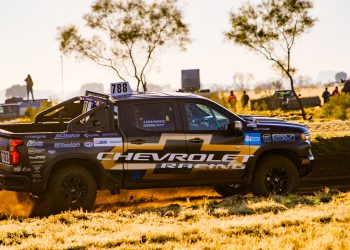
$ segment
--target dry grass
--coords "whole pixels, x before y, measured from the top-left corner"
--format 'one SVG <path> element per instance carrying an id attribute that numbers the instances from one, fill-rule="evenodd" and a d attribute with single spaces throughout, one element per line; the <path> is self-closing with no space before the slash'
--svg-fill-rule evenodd
<path id="1" fill-rule="evenodd" d="M 165 207 L 136 209 L 119 209 L 112 211 L 85 213 L 80 211 L 68 212 L 43 218 L 16 219 L 3 216 L 0 226 L 0 240 L 2 248 L 11 249 L 101 249 L 118 248 L 125 249 L 269 249 L 346 249 L 350 240 L 350 193 L 332 193 L 327 190 L 314 196 L 303 197 L 299 196 L 259 198 L 234 196 L 220 201 L 202 199 L 202 204 L 193 205 L 190 201 L 185 205 L 172 204 Z"/>

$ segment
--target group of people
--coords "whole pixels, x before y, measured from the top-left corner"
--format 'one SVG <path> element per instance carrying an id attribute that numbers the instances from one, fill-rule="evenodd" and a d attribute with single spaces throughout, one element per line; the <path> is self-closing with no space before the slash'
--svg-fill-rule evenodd
<path id="1" fill-rule="evenodd" d="M 327 87 L 325 87 L 325 89 L 323 93 L 322 92 L 322 96 L 324 103 L 324 104 L 328 102 L 329 102 L 331 96 L 335 96 L 339 94 L 340 94 L 340 92 L 338 88 L 338 86 L 336 86 L 332 93 L 329 92 Z M 344 81 L 342 80 L 340 81 L 344 83 L 344 86 L 342 90 L 342 93 L 346 93 L 350 94 L 350 80 Z"/>
<path id="2" fill-rule="evenodd" d="M 238 99 L 236 95 L 235 96 L 234 91 L 230 91 L 230 94 L 228 98 L 228 102 L 230 105 L 232 110 L 235 111 L 236 111 L 236 108 Z M 243 91 L 243 93 L 240 100 L 242 105 L 242 108 L 246 108 L 248 105 L 250 99 L 249 95 L 247 95 L 246 91 Z"/>
<path id="3" fill-rule="evenodd" d="M 331 96 L 335 96 L 339 94 L 339 90 L 337 85 L 334 90 L 333 89 L 332 94 L 329 92 L 327 87 L 325 87 L 325 89 L 323 93 L 322 92 L 322 97 L 324 101 L 324 104 L 328 102 L 329 102 Z"/>

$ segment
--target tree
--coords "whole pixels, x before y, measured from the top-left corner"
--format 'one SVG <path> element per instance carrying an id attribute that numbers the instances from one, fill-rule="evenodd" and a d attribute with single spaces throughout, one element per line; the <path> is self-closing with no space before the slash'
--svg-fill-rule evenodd
<path id="1" fill-rule="evenodd" d="M 84 95 L 87 90 L 95 92 L 102 93 L 104 92 L 104 87 L 102 83 L 86 83 L 84 84 L 80 87 L 80 89 L 79 94 Z"/>
<path id="2" fill-rule="evenodd" d="M 339 82 L 347 80 L 347 73 L 342 71 L 337 73 L 336 72 L 335 78 L 336 82 Z"/>
<path id="3" fill-rule="evenodd" d="M 291 58 L 292 50 L 295 44 L 296 39 L 309 30 L 315 24 L 316 20 L 310 16 L 309 11 L 313 8 L 313 4 L 311 0 L 264 0 L 259 4 L 255 5 L 247 3 L 240 7 L 237 13 L 231 11 L 230 15 L 231 29 L 225 33 L 226 38 L 237 44 L 252 50 L 262 55 L 268 60 L 272 62 L 275 67 L 281 71 L 282 75 L 288 77 L 290 81 L 291 88 L 298 101 L 302 114 L 303 118 L 306 119 L 306 115 L 302 104 L 294 89 L 294 83 L 293 76 L 297 70 L 291 65 Z"/>
<path id="4" fill-rule="evenodd" d="M 26 85 L 22 85 L 16 84 L 6 89 L 6 90 L 5 94 L 6 98 L 15 97 L 23 97 L 23 98 L 27 96 L 27 94 Z"/>
<path id="5" fill-rule="evenodd" d="M 247 89 L 248 85 L 252 83 L 254 80 L 255 79 L 253 74 L 249 73 L 248 74 L 244 74 L 239 72 L 236 72 L 233 77 L 233 82 L 237 90 L 243 90 Z"/>
<path id="6" fill-rule="evenodd" d="M 93 35 L 89 38 L 85 38 L 78 31 L 76 26 L 59 27 L 59 36 L 60 50 L 65 54 L 74 54 L 81 59 L 89 59 L 102 66 L 107 67 L 113 70 L 121 80 L 126 81 L 128 75 L 136 79 L 138 92 L 141 84 L 145 92 L 147 89 L 147 82 L 146 73 L 149 69 L 152 61 L 159 50 L 172 45 L 176 45 L 183 49 L 190 40 L 188 25 L 184 23 L 181 10 L 177 6 L 177 0 L 168 0 L 154 1 L 152 4 L 145 0 L 97 0 L 91 7 L 90 12 L 83 17 L 86 23 L 86 27 Z"/>

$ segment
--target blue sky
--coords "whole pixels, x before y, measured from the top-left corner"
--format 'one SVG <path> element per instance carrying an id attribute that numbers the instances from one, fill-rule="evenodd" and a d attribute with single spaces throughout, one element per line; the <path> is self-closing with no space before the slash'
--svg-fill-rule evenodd
<path id="1" fill-rule="evenodd" d="M 35 85 L 33 89 L 51 90 L 58 93 L 61 91 L 61 54 L 58 48 L 57 35 L 57 27 L 72 24 L 82 25 L 82 15 L 88 12 L 92 1 L 50 0 L 13 0 L 0 2 L 0 30 L 1 34 L 0 45 L 0 89 L 4 89 L 14 84 L 24 84 L 24 79 L 29 72 L 32 76 Z M 181 69 L 196 68 L 201 69 L 201 80 L 204 85 L 214 83 L 226 85 L 232 83 L 234 72 L 250 73 L 255 76 L 256 82 L 278 77 L 278 72 L 274 71 L 266 60 L 254 53 L 224 40 L 223 32 L 229 29 L 229 11 L 238 7 L 244 1 L 238 0 L 183 0 L 179 2 L 183 6 L 186 22 L 190 24 L 191 36 L 193 41 L 185 52 L 180 52 L 176 49 L 167 50 L 156 60 L 148 77 L 149 82 L 161 85 L 170 84 L 173 89 L 178 89 L 181 84 Z M 318 72 L 326 70 L 345 71 L 350 75 L 350 65 L 348 61 L 350 57 L 350 33 L 348 27 L 350 20 L 350 0 L 316 0 L 313 15 L 319 19 L 314 28 L 298 40 L 294 52 L 292 61 L 299 70 L 299 74 L 308 75 L 316 80 Z M 105 83 L 106 89 L 110 82 L 119 81 L 112 71 L 98 66 L 88 61 L 78 61 L 73 57 L 63 56 L 64 74 L 64 89 L 69 90 L 78 90 L 83 83 L 94 82 Z"/>

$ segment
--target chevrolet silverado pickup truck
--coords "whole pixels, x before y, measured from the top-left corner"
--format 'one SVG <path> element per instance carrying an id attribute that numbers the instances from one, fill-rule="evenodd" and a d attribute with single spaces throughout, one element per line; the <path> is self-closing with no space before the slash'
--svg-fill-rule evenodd
<path id="1" fill-rule="evenodd" d="M 51 213 L 72 209 L 90 210 L 95 202 L 97 190 L 109 189 L 114 195 L 122 189 L 137 189 L 200 186 L 213 186 L 220 195 L 227 196 L 252 192 L 256 195 L 287 194 L 296 191 L 299 178 L 307 176 L 311 172 L 313 158 L 310 148 L 310 134 L 308 129 L 302 125 L 272 118 L 237 115 L 220 105 L 208 99 L 193 94 L 177 93 L 134 93 L 118 96 L 101 94 L 87 91 L 86 95 L 72 98 L 47 109 L 38 114 L 32 124 L 0 124 L 0 189 L 28 193 L 40 200 L 40 204 Z"/>

